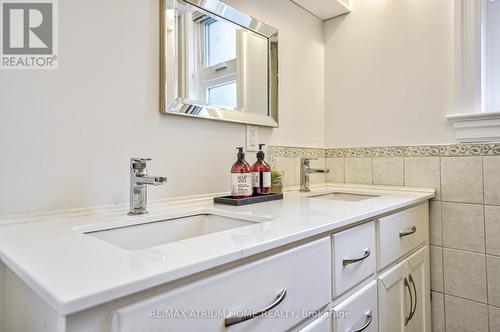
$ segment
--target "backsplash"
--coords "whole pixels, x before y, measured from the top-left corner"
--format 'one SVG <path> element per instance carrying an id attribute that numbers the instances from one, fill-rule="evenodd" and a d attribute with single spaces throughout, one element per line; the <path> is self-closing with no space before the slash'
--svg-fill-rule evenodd
<path id="1" fill-rule="evenodd" d="M 284 188 L 291 188 L 299 186 L 300 182 L 300 158 L 310 158 L 317 159 L 311 161 L 310 166 L 316 168 L 325 168 L 325 149 L 319 148 L 305 148 L 295 147 L 273 146 L 269 146 L 268 149 L 269 161 L 272 169 L 277 170 L 282 173 L 283 179 L 283 184 Z M 325 181 L 325 175 L 317 173 L 310 175 L 311 184 L 324 183 Z"/>
<path id="2" fill-rule="evenodd" d="M 315 167 L 328 167 L 330 171 L 329 175 L 315 174 L 313 183 L 327 182 L 430 187 L 436 188 L 436 198 L 430 202 L 431 286 L 432 294 L 433 332 L 476 331 L 500 331 L 500 144 L 455 144 L 447 145 L 342 148 L 317 149 L 284 147 L 269 147 L 271 166 L 283 173 L 285 187 L 297 186 L 299 179 L 299 165 L 301 157 L 315 157 L 319 159 L 311 163 Z"/>

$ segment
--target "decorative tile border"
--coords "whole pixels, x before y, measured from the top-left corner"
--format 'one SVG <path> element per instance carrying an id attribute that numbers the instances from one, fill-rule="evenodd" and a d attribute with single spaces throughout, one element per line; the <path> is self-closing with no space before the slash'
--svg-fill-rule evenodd
<path id="1" fill-rule="evenodd" d="M 404 154 L 405 149 L 402 147 L 376 147 L 372 148 L 372 156 L 375 157 L 402 157 Z"/>
<path id="2" fill-rule="evenodd" d="M 325 158 L 325 149 L 321 148 L 306 148 L 296 147 L 274 146 L 268 146 L 268 153 L 274 157 L 295 158 Z"/>
<path id="3" fill-rule="evenodd" d="M 456 144 L 454 145 L 448 145 L 440 146 L 440 156 L 479 156 L 483 155 L 483 144 Z"/>
<path id="4" fill-rule="evenodd" d="M 500 144 L 484 144 L 483 147 L 483 155 L 487 156 L 492 155 L 500 155 Z"/>
<path id="5" fill-rule="evenodd" d="M 408 146 L 403 148 L 403 155 L 407 157 L 413 156 L 416 157 L 436 157 L 440 155 L 440 147 L 438 146 L 433 145 L 430 145 L 426 146 Z"/>
<path id="6" fill-rule="evenodd" d="M 491 144 L 463 144 L 441 145 L 433 145 L 393 147 L 340 148 L 326 149 L 325 154 L 327 158 L 346 157 L 431 157 L 443 157 L 466 156 L 492 156 L 496 155 L 500 156 L 500 144 L 493 143 Z"/>
<path id="7" fill-rule="evenodd" d="M 270 146 L 268 151 L 272 160 L 276 157 L 294 158 L 298 157 L 303 158 L 352 158 L 375 157 L 443 157 L 466 156 L 500 156 L 500 143 L 486 143 L 484 144 L 465 144 L 433 145 L 401 146 L 377 147 L 330 148 L 325 149 L 317 148 L 307 148 L 276 146 Z"/>
<path id="8" fill-rule="evenodd" d="M 348 155 L 349 149 L 347 148 L 332 148 L 328 149 L 325 149 L 325 157 L 328 158 L 342 158 Z"/>
<path id="9" fill-rule="evenodd" d="M 269 146 L 268 149 L 269 161 L 272 166 L 276 165 L 276 158 L 280 157 L 281 158 L 325 158 L 325 149 L 321 148 L 307 148 L 297 147 L 275 146 Z"/>

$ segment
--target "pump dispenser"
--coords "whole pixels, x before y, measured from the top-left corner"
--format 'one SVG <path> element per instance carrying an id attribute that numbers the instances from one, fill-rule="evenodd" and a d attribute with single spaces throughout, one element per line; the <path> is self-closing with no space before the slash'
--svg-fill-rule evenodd
<path id="1" fill-rule="evenodd" d="M 264 152 L 261 148 L 266 144 L 259 144 L 259 150 L 257 153 L 257 161 L 253 164 L 252 169 L 252 179 L 253 193 L 261 195 L 265 195 L 270 193 L 271 183 L 271 169 L 269 165 L 264 160 L 265 156 Z"/>
<path id="2" fill-rule="evenodd" d="M 238 147 L 237 161 L 233 165 L 231 169 L 231 194 L 233 198 L 241 198 L 248 197 L 252 196 L 253 191 L 252 188 L 252 171 L 250 166 L 245 160 L 245 154 L 242 147 Z"/>

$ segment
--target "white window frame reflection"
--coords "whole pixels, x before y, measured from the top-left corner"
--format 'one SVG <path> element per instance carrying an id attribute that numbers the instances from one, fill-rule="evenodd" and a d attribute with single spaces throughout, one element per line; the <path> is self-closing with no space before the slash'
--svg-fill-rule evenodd
<path id="1" fill-rule="evenodd" d="M 243 94 L 241 92 L 243 88 L 238 80 L 239 74 L 239 67 L 242 60 L 243 52 L 241 52 L 241 33 L 240 29 L 236 28 L 236 58 L 209 66 L 208 55 L 208 38 L 207 33 L 209 24 L 214 22 L 214 19 L 210 19 L 198 24 L 197 35 L 198 33 L 197 46 L 199 59 L 198 60 L 198 77 L 200 86 L 201 94 L 204 98 L 203 102 L 209 105 L 209 89 L 219 86 L 232 83 L 237 81 L 236 96 L 236 105 L 214 105 L 219 106 L 232 108 L 235 110 L 241 110 L 244 103 L 242 99 Z M 227 22 L 227 24 L 233 24 L 228 22 Z"/>

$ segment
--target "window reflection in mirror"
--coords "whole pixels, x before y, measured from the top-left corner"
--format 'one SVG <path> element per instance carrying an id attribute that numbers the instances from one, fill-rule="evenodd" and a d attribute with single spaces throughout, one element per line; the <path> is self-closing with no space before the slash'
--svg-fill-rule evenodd
<path id="1" fill-rule="evenodd" d="M 175 11 L 176 39 L 176 45 L 178 49 L 176 97 L 186 99 L 199 104 L 216 106 L 235 111 L 268 115 L 268 41 L 265 37 L 211 14 L 207 13 L 196 7 L 179 0 Z"/>

